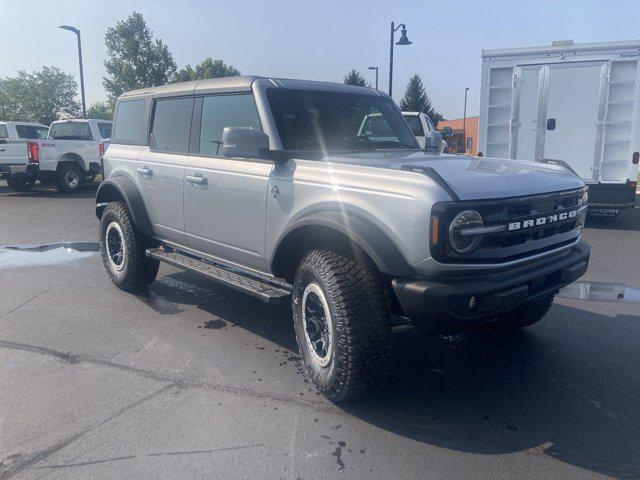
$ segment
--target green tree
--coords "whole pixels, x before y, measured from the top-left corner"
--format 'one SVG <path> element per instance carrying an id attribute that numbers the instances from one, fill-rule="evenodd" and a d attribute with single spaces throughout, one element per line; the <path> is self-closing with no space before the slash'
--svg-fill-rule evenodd
<path id="1" fill-rule="evenodd" d="M 153 33 L 147 26 L 142 14 L 134 12 L 126 19 L 117 22 L 116 26 L 108 28 L 105 37 L 105 43 L 107 51 L 107 57 L 104 63 L 107 74 L 103 79 L 103 85 L 108 93 L 110 105 L 113 105 L 118 96 L 128 90 L 166 84 L 176 70 L 176 65 L 168 48 L 161 40 L 153 38 Z"/>
<path id="2" fill-rule="evenodd" d="M 353 69 L 344 77 L 344 84 L 351 85 L 360 86 L 364 87 L 369 86 L 368 82 L 365 79 L 359 72 Z"/>
<path id="3" fill-rule="evenodd" d="M 237 76 L 241 74 L 238 69 L 230 65 L 225 64 L 222 59 L 213 60 L 210 56 L 194 67 L 190 65 L 186 65 L 186 67 L 176 72 L 172 78 L 172 82 L 179 82 L 204 79 Z"/>
<path id="4" fill-rule="evenodd" d="M 113 111 L 111 105 L 107 102 L 96 102 L 91 105 L 87 110 L 87 117 L 93 119 L 113 120 Z"/>
<path id="5" fill-rule="evenodd" d="M 72 75 L 67 74 L 55 67 L 48 67 L 44 66 L 41 70 L 30 73 L 19 71 L 16 77 L 6 77 L 0 81 L 0 114 L 4 120 L 16 120 L 37 122 L 48 124 L 60 118 L 80 116 L 80 106 L 77 100 L 77 84 Z"/>
<path id="6" fill-rule="evenodd" d="M 444 117 L 434 109 L 428 96 L 426 90 L 420 77 L 415 73 L 410 79 L 403 98 L 400 104 L 400 109 L 403 111 L 422 112 L 429 116 L 433 123 L 437 126 L 438 122 L 444 119 Z"/>

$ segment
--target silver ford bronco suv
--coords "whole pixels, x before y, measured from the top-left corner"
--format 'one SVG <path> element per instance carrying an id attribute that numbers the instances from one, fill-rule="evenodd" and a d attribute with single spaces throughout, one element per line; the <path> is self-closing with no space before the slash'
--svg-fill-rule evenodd
<path id="1" fill-rule="evenodd" d="M 154 282 L 161 260 L 272 304 L 290 298 L 297 343 L 307 375 L 328 398 L 337 402 L 366 394 L 384 382 L 391 361 L 391 326 L 398 320 L 410 321 L 422 334 L 447 334 L 478 326 L 506 330 L 531 325 L 545 316 L 558 289 L 578 279 L 587 269 L 590 247 L 580 239 L 587 207 L 587 190 L 581 179 L 564 165 L 438 154 L 440 135 L 432 131 L 422 150 L 397 106 L 387 94 L 368 88 L 320 82 L 242 76 L 173 84 L 128 92 L 118 98 L 111 144 L 103 159 L 104 180 L 96 195 L 100 250 L 108 277 L 123 291 L 137 291 Z"/>

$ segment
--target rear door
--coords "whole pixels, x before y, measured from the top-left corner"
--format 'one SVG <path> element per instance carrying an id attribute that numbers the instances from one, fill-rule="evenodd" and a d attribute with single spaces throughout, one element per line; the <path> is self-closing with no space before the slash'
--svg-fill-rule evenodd
<path id="1" fill-rule="evenodd" d="M 188 154 L 189 138 L 194 101 L 193 97 L 160 98 L 154 101 L 148 146 L 143 147 L 137 162 L 136 173 L 136 181 L 138 185 L 155 232 L 160 238 L 181 243 L 184 239 L 183 197 L 183 176 Z"/>
<path id="2" fill-rule="evenodd" d="M 194 121 L 192 152 L 185 170 L 184 199 L 186 246 L 217 257 L 257 269 L 264 269 L 266 200 L 269 178 L 274 163 L 262 159 L 230 158 L 222 156 L 222 132 L 225 127 L 246 127 L 262 130 L 253 95 L 244 94 L 221 94 L 202 97 L 197 100 L 196 111 L 201 110 L 201 115 L 195 114 L 202 122 Z"/>
<path id="3" fill-rule="evenodd" d="M 516 79 L 515 93 L 516 97 L 515 108 L 515 117 L 513 123 L 512 158 L 523 160 L 537 160 L 537 144 L 539 140 L 538 134 L 539 100 L 541 93 L 540 88 L 541 82 L 540 75 L 546 73 L 540 65 L 518 67 L 516 74 Z"/>
<path id="4" fill-rule="evenodd" d="M 549 65 L 545 123 L 539 127 L 544 130 L 543 158 L 564 160 L 584 179 L 594 179 L 594 165 L 598 164 L 602 146 L 602 126 L 604 118 L 604 100 L 606 76 L 605 64 L 601 62 L 577 62 Z"/>

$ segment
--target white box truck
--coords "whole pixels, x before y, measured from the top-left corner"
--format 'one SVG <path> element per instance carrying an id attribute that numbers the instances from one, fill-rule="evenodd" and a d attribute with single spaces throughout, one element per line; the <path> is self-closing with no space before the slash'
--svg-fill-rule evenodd
<path id="1" fill-rule="evenodd" d="M 623 208 L 635 205 L 640 144 L 640 41 L 627 41 L 575 44 L 571 41 L 558 41 L 549 46 L 483 51 L 479 127 L 479 152 L 486 156 L 550 162 L 562 161 L 580 175 L 589 186 L 590 212 L 596 214 L 615 215 Z"/>

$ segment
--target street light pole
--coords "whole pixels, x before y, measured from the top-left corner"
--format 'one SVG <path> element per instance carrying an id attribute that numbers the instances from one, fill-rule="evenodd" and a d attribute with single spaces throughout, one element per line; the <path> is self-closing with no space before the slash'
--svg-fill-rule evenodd
<path id="1" fill-rule="evenodd" d="M 400 28 L 402 28 L 400 40 L 395 44 L 400 45 L 408 45 L 412 43 L 407 37 L 406 32 L 406 25 L 401 23 L 396 27 L 394 22 L 392 20 L 391 24 L 390 37 L 390 57 L 389 80 L 389 96 L 392 96 L 393 70 L 394 39 L 395 32 Z"/>
<path id="2" fill-rule="evenodd" d="M 464 108 L 463 119 L 463 153 L 466 153 L 467 146 L 466 133 L 466 113 L 467 99 L 467 95 L 469 88 L 470 87 L 466 87 L 465 90 Z"/>
<path id="3" fill-rule="evenodd" d="M 83 118 L 86 118 L 86 112 L 85 91 L 84 87 L 83 66 L 82 55 L 80 30 L 72 26 L 65 25 L 61 25 L 59 28 L 70 31 L 76 34 L 77 38 L 78 54 L 79 60 L 80 80 L 81 88 L 82 110 Z"/>
<path id="4" fill-rule="evenodd" d="M 369 70 L 375 70 L 375 85 L 376 91 L 378 88 L 378 79 L 379 67 L 375 66 L 376 67 L 372 66 L 368 67 Z"/>

